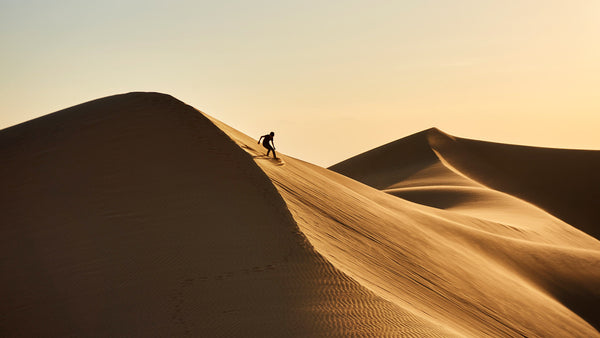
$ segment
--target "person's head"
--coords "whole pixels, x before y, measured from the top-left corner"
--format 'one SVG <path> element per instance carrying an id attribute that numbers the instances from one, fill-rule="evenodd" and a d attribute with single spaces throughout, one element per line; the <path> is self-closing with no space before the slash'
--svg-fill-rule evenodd
<path id="1" fill-rule="evenodd" d="M 274 132 L 270 132 L 270 136 L 274 136 L 276 134 Z"/>

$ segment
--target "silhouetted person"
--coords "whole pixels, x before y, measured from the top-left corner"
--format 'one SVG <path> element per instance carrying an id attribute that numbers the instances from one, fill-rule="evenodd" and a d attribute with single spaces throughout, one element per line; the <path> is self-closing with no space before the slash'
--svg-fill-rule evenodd
<path id="1" fill-rule="evenodd" d="M 270 152 L 273 151 L 273 155 L 275 159 L 277 159 L 275 151 L 274 143 L 273 139 L 275 134 L 274 132 L 270 132 L 270 134 L 261 136 L 258 142 L 259 143 L 262 141 L 260 140 L 264 138 L 264 139 L 262 143 L 265 148 L 268 149 L 267 156 L 269 156 Z"/>

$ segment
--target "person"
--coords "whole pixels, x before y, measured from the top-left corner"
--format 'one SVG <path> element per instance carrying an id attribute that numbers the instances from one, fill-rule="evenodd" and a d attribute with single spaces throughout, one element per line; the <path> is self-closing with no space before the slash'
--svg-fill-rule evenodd
<path id="1" fill-rule="evenodd" d="M 274 159 L 277 159 L 275 151 L 274 142 L 273 138 L 274 138 L 275 133 L 274 132 L 270 132 L 270 134 L 261 136 L 259 140 L 258 141 L 259 144 L 264 137 L 264 139 L 262 143 L 265 148 L 268 149 L 267 154 L 268 157 L 269 155 L 272 150 Z"/>

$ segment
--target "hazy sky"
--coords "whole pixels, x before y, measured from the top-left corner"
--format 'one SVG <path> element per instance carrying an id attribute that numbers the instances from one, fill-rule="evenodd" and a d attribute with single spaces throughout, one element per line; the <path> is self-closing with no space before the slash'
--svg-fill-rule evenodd
<path id="1" fill-rule="evenodd" d="M 325 167 L 371 148 L 433 126 L 457 136 L 510 143 L 571 148 L 600 149 L 600 1 L 592 0 L 412 1 L 223 1 L 31 0 L 0 0 L 0 129 L 92 99 L 130 91 L 155 91 L 167 93 L 256 138 L 273 129 L 277 148 L 284 153 Z"/>

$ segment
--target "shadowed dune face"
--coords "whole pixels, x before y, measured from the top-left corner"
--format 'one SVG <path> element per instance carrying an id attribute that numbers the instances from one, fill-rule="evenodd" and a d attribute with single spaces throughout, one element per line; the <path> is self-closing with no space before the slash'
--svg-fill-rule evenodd
<path id="1" fill-rule="evenodd" d="M 434 147 L 438 147 L 448 161 L 459 170 L 476 180 L 492 188 L 497 189 L 532 202 L 556 216 L 596 238 L 600 238 L 600 179 L 600 151 L 582 150 L 550 149 L 491 143 L 457 138 L 456 142 L 457 146 L 447 145 L 455 150 L 445 152 L 443 145 L 433 143 Z M 477 161 L 468 160 L 476 157 Z"/>
<path id="2" fill-rule="evenodd" d="M 127 94 L 90 102 L 4 130 L 0 135 L 0 153 L 5 162 L 0 169 L 3 189 L 2 239 L 2 326 L 4 334 L 35 335 L 180 335 L 202 329 L 209 333 L 235 332 L 237 325 L 243 327 L 244 318 L 224 324 L 223 320 L 236 312 L 267 311 L 284 311 L 294 307 L 285 286 L 274 279 L 267 281 L 269 292 L 254 269 L 271 273 L 270 267 L 274 267 L 294 253 L 294 244 L 298 241 L 293 222 L 272 185 L 240 149 L 224 137 L 208 120 L 172 97 L 158 94 Z M 231 282 L 233 278 L 246 278 L 245 292 Z M 281 315 L 283 327 L 292 316 Z M 238 304 L 253 304 L 246 309 Z M 254 205 L 251 200 L 264 201 Z"/>
<path id="3" fill-rule="evenodd" d="M 409 138 L 405 156 L 390 156 L 386 153 L 405 143 L 376 149 L 374 160 L 344 165 L 344 169 L 359 174 L 374 188 L 337 173 L 282 155 L 283 161 L 271 160 L 255 140 L 165 94 L 131 93 L 93 101 L 0 131 L 0 155 L 7 161 L 0 169 L 3 184 L 0 281 L 2 292 L 0 331 L 6 335 L 99 336 L 370 336 L 599 336 L 597 308 L 600 297 L 600 243 L 533 205 L 480 184 L 441 156 L 443 150 L 421 140 L 441 136 L 440 143 L 457 140 L 433 129 Z"/>

